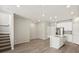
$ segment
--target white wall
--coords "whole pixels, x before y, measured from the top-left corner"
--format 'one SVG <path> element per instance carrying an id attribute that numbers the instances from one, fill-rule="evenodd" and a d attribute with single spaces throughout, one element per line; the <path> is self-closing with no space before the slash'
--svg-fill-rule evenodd
<path id="1" fill-rule="evenodd" d="M 9 14 L 5 13 L 0 13 L 0 32 L 4 32 L 9 33 Z M 5 25 L 5 26 L 4 27 L 4 25 Z"/>
<path id="2" fill-rule="evenodd" d="M 56 27 L 54 23 L 50 24 L 52 25 L 48 25 L 48 23 L 44 22 L 40 22 L 38 23 L 31 23 L 30 36 L 31 39 L 43 39 L 44 40 L 49 38 L 49 36 L 55 36 L 56 32 L 54 31 L 56 31 Z"/>
<path id="3" fill-rule="evenodd" d="M 36 35 L 38 39 L 43 39 L 43 40 L 47 39 L 51 36 L 55 36 L 56 34 L 56 27 L 55 23 L 51 23 L 50 26 L 48 23 L 42 22 L 38 22 L 40 23 L 36 24 L 37 28 L 36 27 L 37 31 L 36 34 L 38 35 Z"/>
<path id="4" fill-rule="evenodd" d="M 47 37 L 49 38 L 51 34 L 50 35 L 51 31 L 50 32 L 51 27 L 49 26 L 47 26 Z"/>
<path id="5" fill-rule="evenodd" d="M 47 26 L 45 22 L 39 22 L 37 25 L 37 38 L 39 39 L 43 39 L 43 40 L 47 39 L 47 32 L 46 34 L 47 30 L 46 26 Z"/>
<path id="6" fill-rule="evenodd" d="M 0 13 L 0 25 L 9 25 L 9 14 L 4 13 Z"/>
<path id="7" fill-rule="evenodd" d="M 33 39 L 37 39 L 37 24 L 36 24 L 32 22 L 30 24 L 30 39 L 32 40 Z"/>
<path id="8" fill-rule="evenodd" d="M 73 43 L 79 44 L 79 18 L 75 19 L 73 19 Z"/>
<path id="9" fill-rule="evenodd" d="M 19 43 L 29 42 L 30 38 L 30 22 L 26 19 L 20 18 L 22 17 L 16 17 L 15 15 L 14 22 L 14 27 L 15 25 L 14 30 L 14 34 L 15 38 L 14 36 L 15 42 L 15 44 L 21 44 Z"/>

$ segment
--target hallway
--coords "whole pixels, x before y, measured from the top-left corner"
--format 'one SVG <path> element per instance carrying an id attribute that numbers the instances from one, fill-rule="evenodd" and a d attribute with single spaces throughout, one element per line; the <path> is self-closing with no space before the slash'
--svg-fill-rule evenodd
<path id="1" fill-rule="evenodd" d="M 50 48 L 49 43 L 49 39 L 45 40 L 42 40 L 39 39 L 35 40 L 30 41 L 32 42 L 25 43 L 18 45 L 15 46 L 15 50 L 13 51 L 11 50 L 3 52 L 6 53 L 79 53 L 79 45 L 75 45 L 77 44 L 67 42 L 64 46 L 65 47 L 60 48 L 59 50 L 54 48 Z"/>

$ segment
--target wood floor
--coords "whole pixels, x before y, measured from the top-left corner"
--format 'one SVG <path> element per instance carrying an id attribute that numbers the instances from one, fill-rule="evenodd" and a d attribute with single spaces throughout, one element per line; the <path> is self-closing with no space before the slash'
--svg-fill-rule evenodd
<path id="1" fill-rule="evenodd" d="M 63 47 L 58 50 L 54 48 L 50 48 L 49 43 L 50 45 L 50 40 L 49 39 L 45 40 L 42 40 L 38 39 L 36 40 L 32 40 L 29 42 L 21 44 L 15 46 L 15 50 L 11 51 L 13 50 L 6 51 L 3 53 L 79 53 L 79 45 L 75 45 L 77 44 L 67 42 Z"/>

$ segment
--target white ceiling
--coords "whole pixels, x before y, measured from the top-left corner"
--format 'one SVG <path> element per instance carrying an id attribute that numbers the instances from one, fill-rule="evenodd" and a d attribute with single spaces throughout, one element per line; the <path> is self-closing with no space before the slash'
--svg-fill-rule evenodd
<path id="1" fill-rule="evenodd" d="M 19 15 L 30 19 L 36 21 L 40 20 L 43 21 L 50 21 L 48 20 L 52 21 L 55 20 L 55 15 L 56 17 L 57 15 L 57 19 L 56 20 L 60 21 L 58 20 L 64 20 L 73 19 L 73 17 L 78 16 L 78 6 L 77 5 L 73 6 L 70 6 L 70 8 L 66 8 L 66 6 L 64 5 L 22 5 L 19 7 L 14 6 L 16 5 L 3 5 L 5 6 L 0 6 L 1 10 L 5 10 L 6 11 L 15 13 Z M 72 14 L 71 16 L 71 12 L 74 12 L 73 16 Z M 42 16 L 42 14 L 45 14 L 45 16 Z M 52 17 L 52 19 L 49 18 Z"/>

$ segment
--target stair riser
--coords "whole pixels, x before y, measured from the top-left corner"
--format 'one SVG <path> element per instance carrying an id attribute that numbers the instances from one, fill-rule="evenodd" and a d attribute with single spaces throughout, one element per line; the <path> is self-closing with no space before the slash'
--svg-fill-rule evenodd
<path id="1" fill-rule="evenodd" d="M 0 35 L 0 37 L 11 37 L 8 35 Z"/>
<path id="2" fill-rule="evenodd" d="M 10 44 L 6 45 L 1 45 L 0 48 L 2 48 L 6 46 L 10 46 Z"/>
<path id="3" fill-rule="evenodd" d="M 6 39 L 11 37 L 7 36 L 6 37 L 2 37 L 2 38 L 0 36 L 0 40 L 1 39 Z"/>
<path id="4" fill-rule="evenodd" d="M 9 43 L 11 42 L 9 41 L 0 41 L 0 44 Z"/>
<path id="5" fill-rule="evenodd" d="M 2 37 L 4 38 L 0 38 L 0 40 L 3 39 L 11 39 L 8 37 Z"/>
<path id="6" fill-rule="evenodd" d="M 10 39 L 1 39 L 0 42 L 10 41 Z"/>
<path id="7" fill-rule="evenodd" d="M 0 49 L 0 52 L 6 51 L 11 49 L 11 47 L 4 49 Z"/>
<path id="8" fill-rule="evenodd" d="M 4 34 L 0 34 L 0 36 L 8 36 L 10 35 Z"/>
<path id="9" fill-rule="evenodd" d="M 9 35 L 11 33 L 0 33 L 0 35 Z"/>
<path id="10" fill-rule="evenodd" d="M 0 37 L 0 39 L 5 39 L 6 37 Z M 9 37 L 7 35 L 8 39 Z"/>

